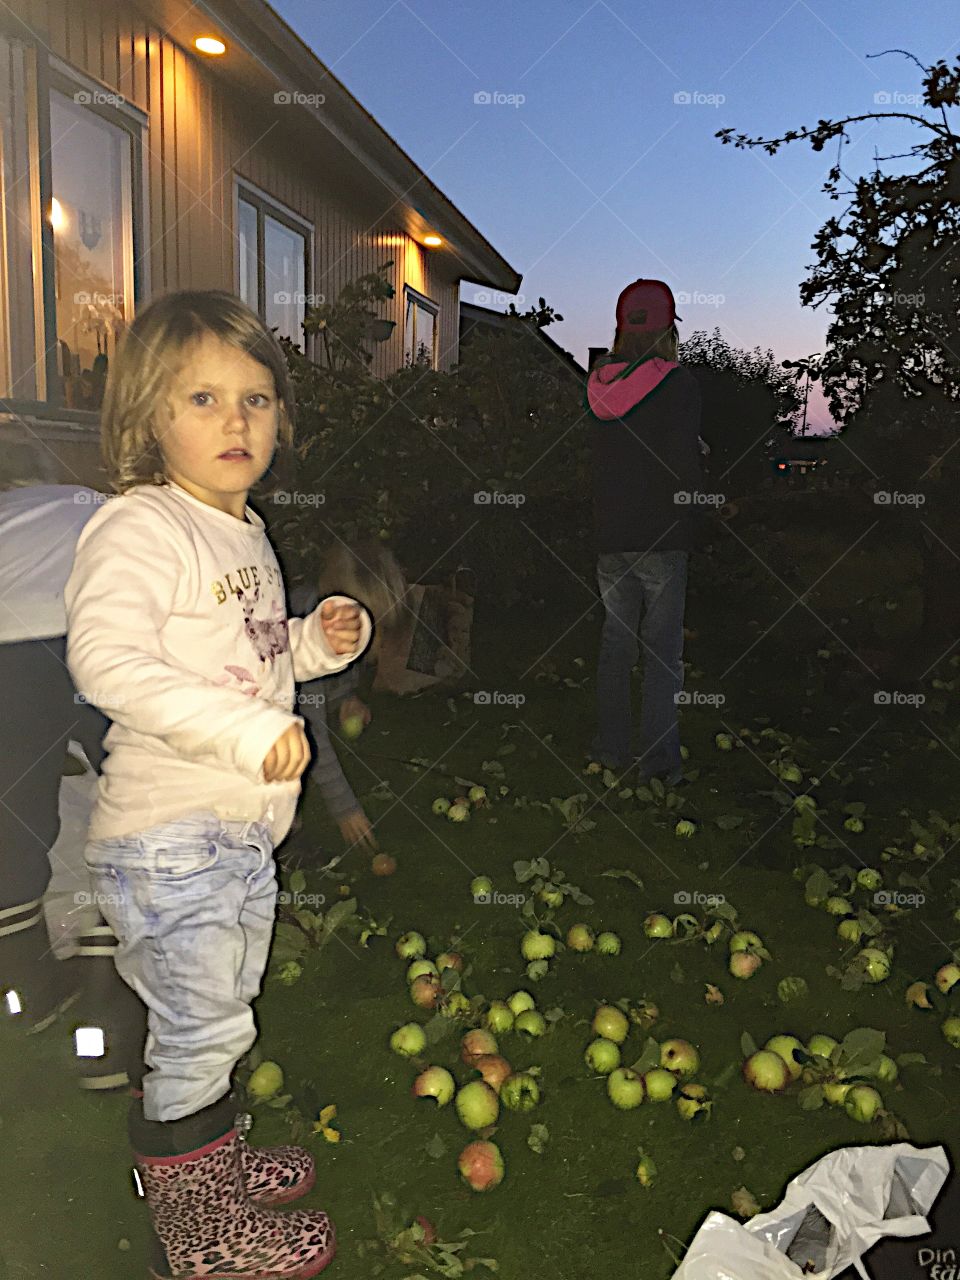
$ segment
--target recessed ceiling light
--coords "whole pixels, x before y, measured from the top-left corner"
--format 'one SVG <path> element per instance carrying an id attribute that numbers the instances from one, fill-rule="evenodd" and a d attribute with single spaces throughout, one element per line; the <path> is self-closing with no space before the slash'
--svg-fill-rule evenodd
<path id="1" fill-rule="evenodd" d="M 201 52 L 212 55 L 222 55 L 225 51 L 225 45 L 223 41 L 218 38 L 209 36 L 203 36 L 195 39 L 195 47 Z"/>

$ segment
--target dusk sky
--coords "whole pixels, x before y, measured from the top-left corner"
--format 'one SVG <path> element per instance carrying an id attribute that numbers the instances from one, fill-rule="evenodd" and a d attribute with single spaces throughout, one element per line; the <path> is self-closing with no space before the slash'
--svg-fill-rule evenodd
<path id="1" fill-rule="evenodd" d="M 920 112 L 921 70 L 901 53 L 871 58 L 886 49 L 904 48 L 925 64 L 954 60 L 960 47 L 960 11 L 955 0 L 843 0 L 842 4 L 796 0 L 688 0 L 673 6 L 617 0 L 491 0 L 473 4 L 431 0 L 271 0 L 277 10 L 415 161 L 523 276 L 522 297 L 532 302 L 542 295 L 566 318 L 549 333 L 585 364 L 588 347 L 611 342 L 615 299 L 622 286 L 638 276 L 655 276 L 691 298 L 678 305 L 681 337 L 716 326 L 736 348 L 771 347 L 780 359 L 821 352 L 829 318 L 825 308 L 801 308 L 799 294 L 817 230 L 843 208 L 820 191 L 838 147 L 814 154 L 807 142 L 794 142 L 771 157 L 761 149 L 737 150 L 712 136 L 726 126 L 752 136 L 776 137 L 793 128 L 874 110 Z M 870 170 L 875 158 L 901 153 L 925 139 L 928 132 L 903 120 L 856 123 L 842 155 L 843 170 L 853 179 Z M 810 402 L 813 428 L 829 427 L 827 410 L 817 397 Z M 472 301 L 478 289 L 466 285 L 461 296 Z M 504 310 L 509 298 L 496 297 L 489 304 Z M 903 161 L 892 161 L 885 171 L 902 172 Z M 495 100 L 475 103 L 478 92 Z"/>

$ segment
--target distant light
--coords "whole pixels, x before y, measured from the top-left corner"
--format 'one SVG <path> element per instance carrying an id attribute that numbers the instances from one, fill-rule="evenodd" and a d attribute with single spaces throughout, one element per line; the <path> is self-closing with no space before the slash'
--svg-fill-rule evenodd
<path id="1" fill-rule="evenodd" d="M 5 1001 L 8 1013 L 12 1015 L 20 1014 L 22 1011 L 22 1006 L 18 994 L 15 990 L 11 989 L 5 994 Z"/>
<path id="2" fill-rule="evenodd" d="M 782 471 L 787 469 L 787 464 L 782 462 L 777 464 L 778 465 L 778 469 Z"/>
<path id="3" fill-rule="evenodd" d="M 211 55 L 222 55 L 225 51 L 226 46 L 224 42 L 218 38 L 209 36 L 203 36 L 195 39 L 195 47 L 201 52 Z"/>
<path id="4" fill-rule="evenodd" d="M 424 244 L 431 247 L 439 247 L 443 242 L 441 236 L 434 234 L 429 234 L 424 237 Z"/>
<path id="5" fill-rule="evenodd" d="M 51 200 L 51 207 L 49 219 L 54 230 L 57 231 L 62 229 L 65 220 L 62 208 L 58 200 L 54 196 Z"/>
<path id="6" fill-rule="evenodd" d="M 75 1032 L 76 1056 L 81 1057 L 88 1057 L 95 1058 L 104 1056 L 105 1050 L 103 1029 L 99 1027 L 78 1027 Z"/>

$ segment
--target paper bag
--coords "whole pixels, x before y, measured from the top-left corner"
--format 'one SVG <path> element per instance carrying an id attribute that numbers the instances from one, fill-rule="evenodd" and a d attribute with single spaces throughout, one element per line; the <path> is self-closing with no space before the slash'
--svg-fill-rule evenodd
<path id="1" fill-rule="evenodd" d="M 475 593 L 474 574 L 461 566 L 446 584 L 409 586 L 404 599 L 403 622 L 381 644 L 373 690 L 400 694 L 413 693 L 431 687 L 456 684 L 470 668 L 471 654 L 470 645 Z"/>

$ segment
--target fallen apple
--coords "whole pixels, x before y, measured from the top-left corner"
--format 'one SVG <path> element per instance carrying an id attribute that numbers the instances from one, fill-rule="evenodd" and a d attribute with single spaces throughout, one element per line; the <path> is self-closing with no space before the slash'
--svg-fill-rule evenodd
<path id="1" fill-rule="evenodd" d="M 960 966 L 952 962 L 939 967 L 935 975 L 934 982 L 940 992 L 946 995 L 960 980 Z"/>
<path id="2" fill-rule="evenodd" d="M 596 1011 L 591 1026 L 594 1035 L 613 1042 L 619 1045 L 625 1040 L 629 1027 L 629 1023 L 625 1014 L 618 1007 L 607 1005 L 601 1005 Z"/>
<path id="3" fill-rule="evenodd" d="M 686 819 L 680 819 L 676 824 L 674 830 L 676 836 L 682 838 L 690 838 L 695 834 L 697 829 L 695 823 Z"/>
<path id="4" fill-rule="evenodd" d="M 433 1223 L 425 1217 L 421 1215 L 417 1215 L 415 1219 L 415 1224 L 419 1226 L 423 1231 L 422 1243 L 428 1247 L 434 1244 L 437 1239 L 437 1232 Z"/>
<path id="5" fill-rule="evenodd" d="M 862 925 L 859 920 L 853 917 L 849 917 L 840 921 L 837 926 L 837 936 L 843 941 L 853 944 L 858 944 L 863 936 L 864 930 Z"/>
<path id="6" fill-rule="evenodd" d="M 264 1061 L 258 1065 L 251 1075 L 246 1086 L 247 1092 L 255 1098 L 262 1101 L 275 1097 L 282 1089 L 284 1082 L 284 1074 L 282 1068 L 274 1061 Z"/>
<path id="7" fill-rule="evenodd" d="M 469 999 L 462 991 L 453 990 L 445 995 L 441 992 L 440 1001 L 440 1011 L 443 1016 L 450 1019 L 464 1016 L 470 1012 L 471 1006 Z"/>
<path id="8" fill-rule="evenodd" d="M 475 900 L 478 899 L 489 898 L 493 891 L 493 885 L 491 879 L 486 876 L 477 876 L 471 881 L 470 888 L 470 893 Z"/>
<path id="9" fill-rule="evenodd" d="M 790 1082 L 790 1074 L 787 1064 L 780 1055 L 769 1050 L 761 1050 L 751 1055 L 743 1064 L 742 1073 L 745 1080 L 750 1086 L 759 1091 L 771 1093 L 782 1092 Z"/>
<path id="10" fill-rule="evenodd" d="M 649 1069 L 643 1076 L 643 1080 L 646 1096 L 653 1102 L 667 1102 L 672 1095 L 677 1083 L 676 1077 L 670 1072 L 660 1067 Z"/>
<path id="11" fill-rule="evenodd" d="M 410 997 L 414 1004 L 421 1008 L 432 1009 L 436 1007 L 441 993 L 441 988 L 439 980 L 436 976 L 429 974 L 424 974 L 414 979 L 409 987 Z"/>
<path id="12" fill-rule="evenodd" d="M 437 956 L 436 963 L 437 969 L 442 972 L 445 969 L 451 969 L 461 974 L 464 966 L 463 956 L 457 952 L 444 952 Z"/>
<path id="13" fill-rule="evenodd" d="M 960 1048 L 960 1016 L 956 1015 L 949 1015 L 941 1025 L 941 1032 L 945 1040 L 955 1049 Z"/>
<path id="14" fill-rule="evenodd" d="M 437 966 L 431 961 L 425 957 L 413 961 L 407 969 L 406 978 L 409 985 L 417 978 L 425 975 L 439 978 L 439 972 Z"/>
<path id="15" fill-rule="evenodd" d="M 475 1141 L 465 1147 L 458 1158 L 458 1169 L 463 1180 L 475 1191 L 484 1192 L 491 1190 L 500 1184 L 504 1176 L 504 1164 L 502 1155 L 499 1149 L 494 1143 L 486 1141 Z"/>
<path id="16" fill-rule="evenodd" d="M 456 1095 L 455 1108 L 459 1118 L 466 1128 L 473 1130 L 484 1129 L 496 1122 L 499 1112 L 499 1102 L 496 1091 L 483 1080 L 475 1080 L 464 1085 Z"/>
<path id="17" fill-rule="evenodd" d="M 504 1082 L 512 1073 L 512 1068 L 509 1062 L 498 1054 L 484 1054 L 475 1058 L 472 1065 L 475 1070 L 479 1071 L 482 1078 L 498 1094 Z"/>
<path id="18" fill-rule="evenodd" d="M 759 935 L 752 931 L 742 930 L 732 934 L 729 943 L 729 950 L 731 954 L 739 952 L 752 952 L 763 948 L 763 942 Z"/>
<path id="19" fill-rule="evenodd" d="M 746 979 L 752 976 L 761 965 L 761 957 L 754 952 L 745 951 L 732 953 L 729 958 L 729 971 L 731 975 L 739 979 Z"/>
<path id="20" fill-rule="evenodd" d="M 884 1084 L 896 1082 L 899 1072 L 898 1064 L 886 1054 L 881 1054 L 875 1067 L 872 1072 L 863 1072 L 869 1074 L 880 1083 Z"/>
<path id="21" fill-rule="evenodd" d="M 719 940 L 722 935 L 723 929 L 723 924 L 722 920 L 716 920 L 704 933 L 704 939 L 708 944 L 712 944 Z"/>
<path id="22" fill-rule="evenodd" d="M 349 740 L 354 740 L 362 734 L 365 726 L 365 722 L 362 715 L 352 715 L 346 717 L 341 724 L 341 733 Z"/>
<path id="23" fill-rule="evenodd" d="M 506 1002 L 510 1010 L 513 1014 L 515 1019 L 522 1012 L 535 1009 L 536 1003 L 532 995 L 528 992 L 524 990 L 519 990 L 508 997 Z"/>
<path id="24" fill-rule="evenodd" d="M 789 783 L 798 784 L 803 782 L 803 774 L 799 767 L 792 763 L 781 763 L 779 770 L 779 776 L 782 781 Z"/>
<path id="25" fill-rule="evenodd" d="M 870 1123 L 875 1117 L 877 1112 L 882 1106 L 882 1098 L 878 1091 L 867 1085 L 857 1084 L 850 1089 L 844 1100 L 844 1109 L 850 1118 L 860 1123 Z"/>
<path id="26" fill-rule="evenodd" d="M 609 931 L 604 931 L 597 936 L 595 946 L 597 953 L 606 956 L 615 956 L 620 954 L 621 950 L 621 941 L 618 935 Z"/>
<path id="27" fill-rule="evenodd" d="M 652 913 L 645 918 L 643 926 L 645 935 L 649 938 L 667 938 L 673 936 L 673 930 L 672 921 L 665 915 L 658 913 Z"/>
<path id="28" fill-rule="evenodd" d="M 500 1001 L 494 1001 L 490 1005 L 484 1015 L 484 1021 L 488 1029 L 495 1034 L 501 1034 L 512 1030 L 514 1026 L 514 1015 L 507 1003 Z"/>
<path id="29" fill-rule="evenodd" d="M 439 1106 L 446 1106 L 454 1096 L 456 1086 L 453 1076 L 447 1069 L 440 1066 L 430 1066 L 417 1076 L 411 1089 L 416 1098 L 433 1098 Z"/>
<path id="30" fill-rule="evenodd" d="M 393 875 L 397 868 L 397 862 L 396 858 L 389 854 L 381 852 L 374 855 L 371 861 L 371 870 L 374 875 L 380 877 L 384 877 Z"/>
<path id="31" fill-rule="evenodd" d="M 448 812 L 451 806 L 450 800 L 444 797 L 438 797 L 432 802 L 431 809 L 432 813 L 436 816 L 443 816 Z"/>
<path id="32" fill-rule="evenodd" d="M 843 1105 L 846 1097 L 853 1086 L 851 1082 L 835 1078 L 822 1084 L 824 1098 L 829 1104 L 839 1106 Z"/>
<path id="33" fill-rule="evenodd" d="M 832 895 L 827 898 L 824 904 L 824 909 L 830 914 L 838 916 L 845 916 L 851 914 L 853 910 L 852 904 L 846 899 L 836 895 Z"/>
<path id="34" fill-rule="evenodd" d="M 414 1023 L 408 1023 L 400 1027 L 391 1035 L 389 1044 L 392 1051 L 404 1057 L 413 1057 L 422 1053 L 426 1046 L 426 1037 L 421 1025 Z"/>
<path id="35" fill-rule="evenodd" d="M 594 947 L 595 937 L 593 930 L 587 924 L 582 923 L 571 926 L 566 936 L 566 944 L 569 949 L 582 953 L 590 951 Z"/>
<path id="36" fill-rule="evenodd" d="M 514 1030 L 518 1033 L 534 1038 L 540 1037 L 545 1033 L 547 1026 L 545 1019 L 537 1010 L 526 1009 L 516 1016 L 514 1022 Z"/>
<path id="37" fill-rule="evenodd" d="M 472 805 L 480 807 L 486 803 L 487 795 L 486 789 L 480 785 L 474 785 L 469 790 L 467 798 Z"/>
<path id="38" fill-rule="evenodd" d="M 700 1064 L 700 1056 L 696 1048 L 686 1040 L 675 1038 L 664 1041 L 660 1046 L 660 1066 L 670 1071 L 679 1077 L 685 1077 L 693 1075 L 698 1069 Z"/>
<path id="39" fill-rule="evenodd" d="M 401 935 L 395 946 L 396 953 L 400 959 L 411 961 L 423 957 L 426 951 L 426 942 L 422 935 L 414 930 Z"/>
<path id="40" fill-rule="evenodd" d="M 725 733 L 717 733 L 714 740 L 718 750 L 729 751 L 733 749 L 734 741 L 732 735 Z"/>
<path id="41" fill-rule="evenodd" d="M 612 1041 L 601 1037 L 594 1040 L 588 1045 L 584 1053 L 584 1059 L 588 1067 L 597 1074 L 608 1075 L 620 1065 L 620 1051 L 618 1045 Z"/>
<path id="42" fill-rule="evenodd" d="M 645 1092 L 643 1079 L 641 1075 L 629 1068 L 618 1067 L 608 1074 L 607 1085 L 608 1097 L 615 1107 L 622 1110 L 633 1109 L 643 1102 Z"/>
<path id="43" fill-rule="evenodd" d="M 890 972 L 890 961 L 886 953 L 877 948 L 869 947 L 859 952 L 855 960 L 869 983 L 878 983 L 886 979 Z"/>
<path id="44" fill-rule="evenodd" d="M 653 1186 L 655 1182 L 657 1172 L 655 1163 L 651 1157 L 644 1155 L 640 1160 L 636 1169 L 636 1176 L 642 1187 L 649 1188 Z"/>
<path id="45" fill-rule="evenodd" d="M 467 803 L 458 801 L 450 805 L 446 813 L 448 820 L 459 823 L 467 821 L 470 815 L 470 808 Z"/>
<path id="46" fill-rule="evenodd" d="M 554 884 L 548 883 L 541 888 L 538 895 L 541 901 L 548 907 L 555 909 L 562 905 L 564 896 L 561 890 Z"/>
<path id="47" fill-rule="evenodd" d="M 676 1102 L 678 1112 L 684 1120 L 691 1121 L 698 1115 L 708 1116 L 713 1107 L 706 1087 L 700 1084 L 691 1082 L 681 1086 Z"/>
<path id="48" fill-rule="evenodd" d="M 833 1052 L 837 1047 L 839 1041 L 827 1035 L 818 1033 L 811 1037 L 807 1045 L 808 1054 L 830 1059 Z"/>
<path id="49" fill-rule="evenodd" d="M 538 930 L 529 930 L 523 937 L 521 941 L 521 951 L 523 958 L 529 962 L 537 960 L 553 958 L 556 951 L 556 940 L 552 935 L 543 933 Z"/>
<path id="50" fill-rule="evenodd" d="M 858 817 L 854 816 L 850 816 L 843 823 L 844 829 L 852 833 L 862 833 L 865 829 L 863 821 Z"/>
<path id="51" fill-rule="evenodd" d="M 673 919 L 672 926 L 674 935 L 678 937 L 692 937 L 701 931 L 701 925 L 699 920 L 691 913 L 682 913 Z"/>
<path id="52" fill-rule="evenodd" d="M 461 1039 L 461 1060 L 468 1066 L 474 1065 L 476 1058 L 482 1055 L 498 1053 L 498 1045 L 494 1036 L 490 1031 L 478 1028 L 468 1031 Z"/>
<path id="53" fill-rule="evenodd" d="M 792 1080 L 798 1079 L 802 1073 L 803 1065 L 795 1056 L 795 1050 L 806 1053 L 803 1044 L 796 1036 L 781 1034 L 770 1038 L 765 1045 L 764 1049 L 778 1054 L 786 1064 Z"/>
<path id="54" fill-rule="evenodd" d="M 540 1091 L 536 1078 L 528 1072 L 519 1072 L 511 1075 L 502 1084 L 500 1090 L 500 1100 L 509 1111 L 525 1112 L 531 1110 L 540 1102 Z"/>

